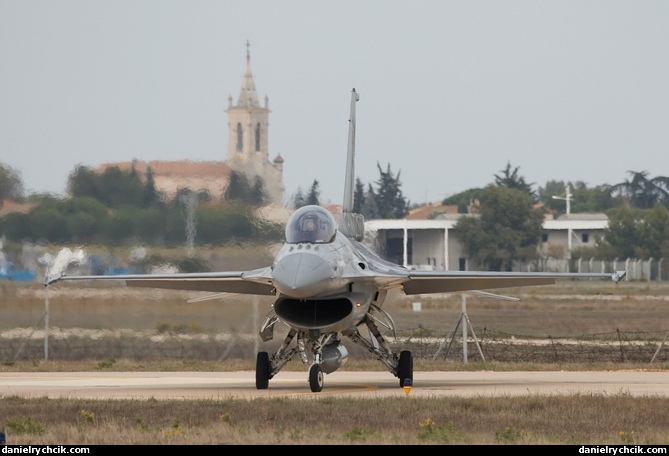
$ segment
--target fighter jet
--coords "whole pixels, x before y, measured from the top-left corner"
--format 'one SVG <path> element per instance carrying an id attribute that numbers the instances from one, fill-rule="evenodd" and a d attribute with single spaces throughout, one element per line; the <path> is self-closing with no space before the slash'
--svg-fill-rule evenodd
<path id="1" fill-rule="evenodd" d="M 378 327 L 395 330 L 393 319 L 382 307 L 389 290 L 400 289 L 407 295 L 477 291 L 513 287 L 554 284 L 558 279 L 603 278 L 619 281 L 626 275 L 624 271 L 613 273 L 556 273 L 445 271 L 415 271 L 385 260 L 364 244 L 364 218 L 353 212 L 356 110 L 359 94 L 353 89 L 351 94 L 348 145 L 342 213 L 338 223 L 330 212 L 321 206 L 309 205 L 298 209 L 290 216 L 285 228 L 285 241 L 272 264 L 256 270 L 225 272 L 106 275 L 56 275 L 45 280 L 44 286 L 67 280 L 105 280 L 124 281 L 126 286 L 204 291 L 218 295 L 223 293 L 271 296 L 274 302 L 259 331 L 260 338 L 265 342 L 272 340 L 277 323 L 287 324 L 287 335 L 275 353 L 257 352 L 255 379 L 256 389 L 268 389 L 269 383 L 292 358 L 297 357 L 308 367 L 308 381 L 312 392 L 322 392 L 325 374 L 330 374 L 343 366 L 348 358 L 348 351 L 342 342 L 344 338 L 363 347 L 385 366 L 390 373 L 399 379 L 399 387 L 413 384 L 413 357 L 409 350 L 394 351 Z"/>

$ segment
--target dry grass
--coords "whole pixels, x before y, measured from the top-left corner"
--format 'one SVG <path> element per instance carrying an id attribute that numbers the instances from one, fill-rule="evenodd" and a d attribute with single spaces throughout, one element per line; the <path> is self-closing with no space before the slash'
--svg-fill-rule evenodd
<path id="1" fill-rule="evenodd" d="M 45 309 L 45 298 L 49 298 L 50 326 L 61 328 L 155 330 L 160 324 L 193 326 L 208 334 L 229 331 L 252 332 L 254 322 L 261 321 L 271 308 L 272 300 L 266 297 L 232 296 L 226 298 L 193 303 L 186 302 L 189 298 L 207 295 L 206 293 L 135 289 L 116 286 L 81 283 L 60 283 L 46 289 L 38 284 L 25 285 L 0 282 L 0 331 L 16 328 L 40 328 Z M 467 313 L 475 331 L 493 330 L 520 337 L 568 337 L 624 331 L 666 332 L 669 328 L 664 323 L 669 302 L 669 283 L 625 282 L 618 284 L 598 280 L 566 282 L 557 285 L 503 290 L 497 292 L 522 298 L 518 303 L 472 295 L 466 297 Z M 447 333 L 461 314 L 462 294 L 421 295 L 408 297 L 392 291 L 383 307 L 393 316 L 400 335 L 419 327 L 436 333 Z M 422 312 L 413 312 L 412 302 L 421 302 Z"/>
<path id="2" fill-rule="evenodd" d="M 10 444 L 342 444 L 667 444 L 669 440 L 669 397 L 634 397 L 622 393 L 610 396 L 598 395 L 500 397 L 368 398 L 360 399 L 327 397 L 308 400 L 285 398 L 243 400 L 131 400 L 27 399 L 11 396 L 0 398 L 4 428 Z"/>

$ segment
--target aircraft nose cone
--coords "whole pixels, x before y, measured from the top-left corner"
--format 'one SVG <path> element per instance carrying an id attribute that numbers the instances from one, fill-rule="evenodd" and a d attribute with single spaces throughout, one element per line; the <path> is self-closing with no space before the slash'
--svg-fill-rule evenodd
<path id="1" fill-rule="evenodd" d="M 329 264 L 322 258 L 316 254 L 300 252 L 298 253 L 293 253 L 281 259 L 275 264 L 273 274 L 274 284 L 278 291 L 288 296 L 296 298 L 308 298 L 319 294 L 326 291 L 330 288 L 332 276 L 332 270 Z"/>

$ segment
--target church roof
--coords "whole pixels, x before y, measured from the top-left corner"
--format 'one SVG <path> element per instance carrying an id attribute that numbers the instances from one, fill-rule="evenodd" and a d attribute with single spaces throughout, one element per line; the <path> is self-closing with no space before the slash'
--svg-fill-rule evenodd
<path id="1" fill-rule="evenodd" d="M 217 161 L 190 161 L 186 160 L 170 161 L 151 161 L 147 162 L 139 160 L 129 162 L 106 163 L 99 166 L 96 170 L 99 174 L 108 168 L 114 166 L 126 171 L 133 169 L 142 176 L 145 172 L 148 165 L 154 176 L 180 176 L 184 177 L 191 176 L 195 177 L 204 176 L 226 176 L 230 174 L 230 168 L 225 162 Z"/>

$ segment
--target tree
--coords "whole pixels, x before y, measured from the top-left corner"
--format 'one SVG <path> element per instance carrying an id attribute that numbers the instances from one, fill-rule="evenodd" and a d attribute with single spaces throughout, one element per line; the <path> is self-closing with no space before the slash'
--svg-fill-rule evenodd
<path id="1" fill-rule="evenodd" d="M 605 254 L 609 259 L 616 258 L 627 258 L 636 257 L 638 247 L 637 242 L 637 219 L 634 213 L 634 210 L 625 206 L 619 208 L 610 212 L 607 228 L 604 229 L 604 243 L 599 249 L 600 252 L 606 252 Z"/>
<path id="2" fill-rule="evenodd" d="M 588 188 L 587 184 L 581 181 L 565 183 L 561 181 L 552 180 L 547 182 L 544 187 L 539 187 L 538 193 L 540 202 L 549 210 L 553 210 L 560 214 L 566 213 L 566 185 L 569 185 L 569 191 L 571 195 L 570 208 L 570 213 L 592 213 L 603 212 L 615 206 L 615 201 L 608 186 L 602 185 Z"/>
<path id="3" fill-rule="evenodd" d="M 264 205 L 268 202 L 268 197 L 265 188 L 264 180 L 259 176 L 254 177 L 253 185 L 250 184 L 248 177 L 244 174 L 233 170 L 231 171 L 229 183 L 224 194 L 224 199 L 230 202 L 245 204 L 255 207 L 259 207 Z"/>
<path id="4" fill-rule="evenodd" d="M 660 203 L 656 203 L 652 209 L 636 209 L 625 206 L 620 207 L 610 211 L 608 225 L 603 234 L 603 239 L 598 243 L 596 252 L 599 257 L 611 260 L 615 258 L 624 259 L 628 258 L 659 259 L 669 254 L 669 210 Z"/>
<path id="5" fill-rule="evenodd" d="M 0 219 L 0 232 L 10 240 L 20 242 L 33 239 L 29 215 L 18 212 L 11 212 Z"/>
<path id="6" fill-rule="evenodd" d="M 153 207 L 142 209 L 137 208 L 135 214 L 133 215 L 134 229 L 132 233 L 134 237 L 138 238 L 144 242 L 156 244 L 166 237 L 166 233 L 165 229 L 167 216 L 167 210 L 159 206 L 153 206 Z M 126 215 L 132 214 L 133 207 L 127 207 Z"/>
<path id="7" fill-rule="evenodd" d="M 460 218 L 455 226 L 455 230 L 462 242 L 465 250 L 475 264 L 492 271 L 511 271 L 514 261 L 527 261 L 539 257 L 537 248 L 542 232 L 543 214 L 542 210 L 532 208 L 532 199 L 523 191 L 499 186 L 489 185 L 484 189 L 480 204 L 480 216 L 465 216 Z"/>
<path id="8" fill-rule="evenodd" d="M 236 205 L 225 208 L 215 207 L 203 207 L 198 210 L 197 214 L 201 228 L 198 232 L 198 236 L 201 243 L 215 245 L 220 245 L 229 242 L 235 241 L 239 242 L 252 240 L 257 237 L 258 227 L 252 211 L 249 206 L 241 205 Z"/>
<path id="9" fill-rule="evenodd" d="M 669 210 L 660 203 L 656 203 L 653 208 L 645 212 L 644 216 L 637 225 L 638 238 L 640 242 L 640 248 L 637 252 L 637 258 L 653 258 L 658 259 L 663 257 L 668 253 L 669 243 Z"/>
<path id="10" fill-rule="evenodd" d="M 572 192 L 573 198 L 571 209 L 572 213 L 589 213 L 604 212 L 616 206 L 616 202 L 611 193 L 610 188 L 606 185 L 599 185 L 589 188 L 583 181 L 578 181 L 573 184 Z"/>
<path id="11" fill-rule="evenodd" d="M 362 214 L 363 207 L 365 200 L 364 184 L 362 182 L 359 178 L 356 178 L 354 193 L 353 204 L 353 212 L 355 213 Z"/>
<path id="12" fill-rule="evenodd" d="M 409 205 L 401 190 L 400 171 L 394 176 L 388 163 L 385 171 L 381 168 L 380 164 L 376 163 L 380 176 L 376 183 L 375 200 L 378 211 L 379 218 L 386 219 L 397 219 L 405 217 L 408 212 Z"/>
<path id="13" fill-rule="evenodd" d="M 390 164 L 388 164 L 385 172 L 377 162 L 380 175 L 379 179 L 375 183 L 376 188 L 369 183 L 367 187 L 367 191 L 364 190 L 364 185 L 359 178 L 356 179 L 353 198 L 353 211 L 362 214 L 364 218 L 368 220 L 379 219 L 394 219 L 403 218 L 408 213 L 409 203 L 404 197 L 401 190 L 400 172 L 395 175 L 391 172 Z"/>
<path id="14" fill-rule="evenodd" d="M 231 202 L 239 201 L 243 200 L 250 191 L 248 180 L 245 174 L 232 170 L 230 173 L 228 185 L 224 193 L 224 199 Z"/>
<path id="15" fill-rule="evenodd" d="M 74 170 L 69 174 L 67 187 L 68 193 L 73 197 L 91 197 L 100 200 L 98 193 L 97 180 L 97 174 L 89 167 L 81 165 L 77 165 Z"/>
<path id="16" fill-rule="evenodd" d="M 469 207 L 473 206 L 476 201 L 480 200 L 482 193 L 483 195 L 484 188 L 472 188 L 456 194 L 444 199 L 442 202 L 443 205 L 457 205 L 458 209 L 458 213 L 465 214 L 469 212 Z"/>
<path id="17" fill-rule="evenodd" d="M 302 190 L 299 186 L 296 192 L 291 199 L 292 203 L 292 207 L 295 209 L 298 209 L 306 205 L 306 199 Z"/>
<path id="18" fill-rule="evenodd" d="M 106 205 L 111 208 L 118 208 L 124 205 L 134 205 L 139 206 L 142 204 L 144 193 L 144 186 L 134 170 L 130 171 L 123 171 L 119 167 L 113 166 L 104 170 L 100 176 L 97 184 L 99 194 L 98 198 Z"/>
<path id="19" fill-rule="evenodd" d="M 155 181 L 152 169 L 147 165 L 145 175 L 146 179 L 144 185 L 142 199 L 141 203 L 141 207 L 147 208 L 157 204 L 162 205 L 161 196 L 158 191 L 155 185 Z"/>
<path id="20" fill-rule="evenodd" d="M 376 195 L 373 188 L 371 184 L 368 184 L 368 189 L 365 195 L 364 202 L 361 209 L 361 213 L 365 219 L 372 220 L 381 218 L 379 212 L 376 201 Z"/>
<path id="21" fill-rule="evenodd" d="M 68 229 L 66 218 L 60 212 L 56 206 L 52 205 L 42 204 L 32 209 L 29 213 L 29 222 L 34 242 L 44 240 L 50 242 L 63 243 L 71 240 L 71 234 Z"/>
<path id="22" fill-rule="evenodd" d="M 310 189 L 306 197 L 306 205 L 320 205 L 320 195 L 319 182 L 316 180 L 314 180 Z"/>
<path id="23" fill-rule="evenodd" d="M 6 199 L 10 199 L 15 200 L 23 197 L 24 190 L 22 180 L 20 175 L 17 171 L 10 167 L 1 163 L 0 164 L 0 207 L 2 207 L 3 201 Z"/>
<path id="24" fill-rule="evenodd" d="M 101 202 L 91 197 L 75 197 L 59 202 L 56 206 L 59 212 L 65 219 L 68 231 L 73 241 L 78 242 L 91 242 L 103 229 L 108 217 L 108 210 Z"/>
<path id="25" fill-rule="evenodd" d="M 263 179 L 259 176 L 255 176 L 253 187 L 251 189 L 247 203 L 253 207 L 260 207 L 266 205 L 268 202 L 268 196 L 265 188 L 265 184 Z"/>
<path id="26" fill-rule="evenodd" d="M 566 213 L 566 208 L 565 193 L 566 185 L 564 181 L 551 180 L 546 182 L 545 187 L 538 187 L 538 201 L 541 202 L 546 209 L 560 213 Z M 561 199 L 553 199 L 554 195 Z"/>
<path id="27" fill-rule="evenodd" d="M 73 196 L 87 196 L 97 199 L 109 208 L 118 208 L 124 205 L 144 206 L 146 199 L 146 189 L 134 170 L 125 171 L 116 166 L 112 166 L 104 170 L 102 174 L 97 173 L 88 167 L 78 165 L 68 178 L 68 191 Z"/>
<path id="28" fill-rule="evenodd" d="M 126 206 L 112 213 L 107 220 L 101 233 L 105 241 L 113 245 L 120 245 L 124 240 L 132 238 L 136 233 L 138 222 L 137 212 L 141 209 L 131 206 Z M 153 225 L 154 229 L 162 225 Z"/>
<path id="29" fill-rule="evenodd" d="M 630 207 L 644 209 L 651 209 L 657 202 L 662 203 L 665 207 L 669 207 L 669 178 L 660 176 L 653 178 L 648 178 L 648 171 L 637 172 L 633 171 L 628 171 L 632 178 L 610 187 L 612 193 L 619 193 L 625 201 Z"/>
<path id="30" fill-rule="evenodd" d="M 515 167 L 512 172 L 510 162 L 507 162 L 507 165 L 505 169 L 501 171 L 503 175 L 494 175 L 495 179 L 495 184 L 498 186 L 520 191 L 526 194 L 535 202 L 537 198 L 536 192 L 532 188 L 532 184 L 526 183 L 525 178 L 518 174 L 520 167 Z"/>
<path id="31" fill-rule="evenodd" d="M 400 176 L 400 171 L 395 176 L 392 172 L 389 163 L 385 171 L 377 164 L 380 175 L 374 186 L 368 185 L 367 191 L 363 191 L 365 187 L 360 179 L 356 178 L 353 197 L 353 212 L 361 214 L 366 219 L 395 219 L 402 218 L 407 215 L 410 204 L 402 194 Z M 318 180 L 314 180 L 308 194 L 304 196 L 302 189 L 298 189 L 292 200 L 292 205 L 296 209 L 308 204 L 320 204 L 320 192 Z"/>

